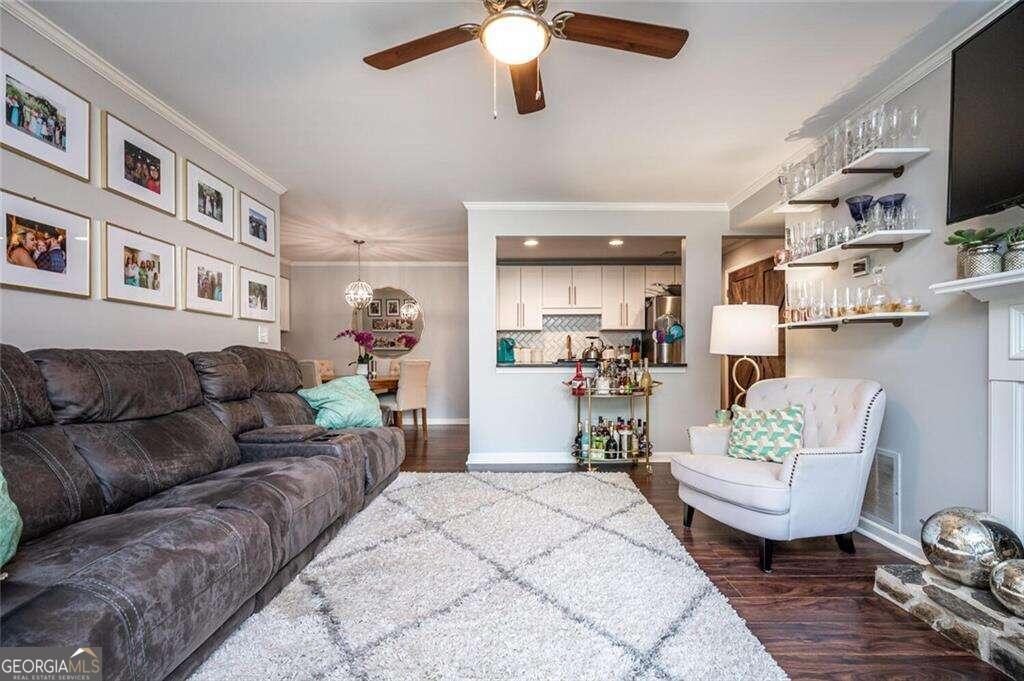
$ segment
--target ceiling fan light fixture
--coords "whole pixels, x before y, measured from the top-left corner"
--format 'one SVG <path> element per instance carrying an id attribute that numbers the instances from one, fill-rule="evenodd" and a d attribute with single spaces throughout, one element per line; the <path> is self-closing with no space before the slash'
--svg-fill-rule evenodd
<path id="1" fill-rule="evenodd" d="M 480 38 L 484 46 L 495 59 L 509 65 L 519 65 L 534 61 L 547 47 L 550 40 L 550 30 L 542 18 L 522 8 L 513 6 L 487 18 L 480 27 Z"/>

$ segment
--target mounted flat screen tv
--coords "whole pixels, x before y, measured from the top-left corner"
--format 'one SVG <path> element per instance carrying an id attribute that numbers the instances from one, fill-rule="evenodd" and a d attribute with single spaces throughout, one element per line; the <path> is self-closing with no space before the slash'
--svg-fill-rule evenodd
<path id="1" fill-rule="evenodd" d="M 1024 204 L 1024 3 L 1018 3 L 952 52 L 952 80 L 947 225 L 976 216 L 998 212 L 1011 206 Z"/>

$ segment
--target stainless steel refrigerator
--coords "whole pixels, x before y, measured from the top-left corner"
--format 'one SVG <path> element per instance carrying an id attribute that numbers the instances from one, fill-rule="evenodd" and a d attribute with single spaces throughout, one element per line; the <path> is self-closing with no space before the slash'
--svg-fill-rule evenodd
<path id="1" fill-rule="evenodd" d="M 643 354 L 652 365 L 665 364 L 680 364 L 685 362 L 684 347 L 685 328 L 682 296 L 653 296 L 645 300 L 646 311 Z"/>

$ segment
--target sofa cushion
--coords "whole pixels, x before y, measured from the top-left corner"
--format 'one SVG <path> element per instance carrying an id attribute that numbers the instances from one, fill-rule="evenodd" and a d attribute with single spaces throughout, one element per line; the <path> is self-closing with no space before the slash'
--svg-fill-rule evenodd
<path id="1" fill-rule="evenodd" d="M 54 418 L 47 396 L 45 384 L 37 366 L 28 356 L 12 345 L 2 344 L 0 348 L 0 432 L 6 432 L 20 428 L 51 424 Z"/>
<path id="2" fill-rule="evenodd" d="M 187 355 L 199 378 L 203 396 L 209 400 L 226 401 L 246 399 L 251 395 L 250 379 L 245 365 L 237 354 L 222 351 L 220 352 L 194 352 Z"/>
<path id="3" fill-rule="evenodd" d="M 356 375 L 337 378 L 319 386 L 303 389 L 297 392 L 316 412 L 315 422 L 324 428 L 339 429 L 358 427 L 379 427 L 383 426 L 380 401 L 376 395 L 370 388 L 365 376 Z"/>
<path id="4" fill-rule="evenodd" d="M 103 513 L 103 497 L 99 484 L 90 467 L 77 452 L 60 426 L 42 426 L 33 428 L 26 428 L 0 435 L 0 465 L 8 482 L 11 496 L 18 507 L 24 524 L 23 541 L 30 540 L 71 524 Z"/>
<path id="5" fill-rule="evenodd" d="M 386 480 L 392 473 L 398 470 L 405 458 L 405 447 L 404 434 L 402 429 L 391 427 L 381 428 L 356 428 L 334 431 L 330 433 L 353 435 L 359 438 L 363 446 L 365 458 L 365 487 L 367 496 L 376 491 L 376 487 Z"/>
<path id="6" fill-rule="evenodd" d="M 786 481 L 778 479 L 781 464 L 732 458 L 727 456 L 683 454 L 673 457 L 671 465 L 672 474 L 681 484 L 705 494 L 742 507 L 767 514 L 786 514 L 790 507 L 790 489 Z"/>
<path id="7" fill-rule="evenodd" d="M 326 429 L 316 425 L 296 424 L 298 425 L 289 425 L 261 428 L 244 432 L 237 437 L 239 443 L 264 444 L 295 443 L 306 441 L 326 433 Z"/>
<path id="8" fill-rule="evenodd" d="M 296 360 L 283 351 L 238 345 L 225 348 L 224 351 L 234 354 L 244 363 L 248 372 L 251 389 L 255 392 L 293 392 L 302 387 L 301 370 Z"/>
<path id="9" fill-rule="evenodd" d="M 314 424 L 315 414 L 309 404 L 295 393 L 273 392 L 259 392 L 254 394 L 253 400 L 259 410 L 264 426 L 277 426 L 303 424 Z"/>
<path id="10" fill-rule="evenodd" d="M 24 545 L 6 568 L 9 576 L 3 583 L 1 640 L 3 646 L 79 646 L 85 643 L 103 648 L 105 681 L 164 678 L 263 586 L 273 574 L 269 531 L 262 519 L 241 510 L 172 508 L 138 513 L 109 515 L 85 520 Z"/>
<path id="11" fill-rule="evenodd" d="M 311 542 L 328 526 L 338 518 L 354 513 L 350 482 L 354 476 L 352 459 L 333 456 L 318 456 L 312 458 L 290 457 L 243 464 L 177 486 L 131 507 L 126 513 L 177 507 L 200 508 L 228 508 L 246 511 L 257 516 L 269 527 L 274 558 L 274 570 L 278 569 Z"/>
<path id="12" fill-rule="evenodd" d="M 231 435 L 205 406 L 198 406 L 181 412 L 152 418 L 110 423 L 84 423 L 65 426 L 64 431 L 95 474 L 103 494 L 105 512 L 115 512 L 175 485 L 237 464 L 240 459 L 238 448 Z"/>
<path id="13" fill-rule="evenodd" d="M 86 422 L 109 422 L 145 418 L 173 413 L 201 404 L 202 398 L 198 377 L 185 355 L 171 350 L 138 351 L 76 350 L 47 349 L 28 352 L 38 366 L 45 381 L 47 393 L 57 421 L 61 423 Z"/>

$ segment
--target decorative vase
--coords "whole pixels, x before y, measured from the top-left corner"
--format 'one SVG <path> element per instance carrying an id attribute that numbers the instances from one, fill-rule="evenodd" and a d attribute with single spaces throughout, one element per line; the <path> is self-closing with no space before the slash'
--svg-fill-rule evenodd
<path id="1" fill-rule="evenodd" d="M 957 248 L 956 263 L 956 279 L 962 279 L 966 277 L 966 261 L 968 249 L 963 246 Z"/>
<path id="2" fill-rule="evenodd" d="M 356 374 L 358 375 L 369 376 L 369 363 L 358 362 L 356 366 Z"/>
<path id="3" fill-rule="evenodd" d="M 1006 271 L 1024 269 L 1024 241 L 1017 241 L 1009 243 L 1003 261 L 1003 270 Z"/>
<path id="4" fill-rule="evenodd" d="M 983 244 L 969 249 L 964 262 L 965 277 L 969 278 L 998 273 L 1003 271 L 1003 260 L 997 249 L 998 244 Z"/>
<path id="5" fill-rule="evenodd" d="M 1011 529 L 993 516 L 964 507 L 951 507 L 937 512 L 927 519 L 921 531 L 921 541 L 924 554 L 934 568 L 943 575 L 960 583 L 979 588 L 988 588 L 993 568 L 999 563 L 1006 560 L 1024 558 L 1024 546 Z"/>
<path id="6" fill-rule="evenodd" d="M 1018 559 L 1011 559 L 997 564 L 992 572 L 990 580 L 990 587 L 993 594 L 1000 603 L 1016 616 L 1024 618 L 1024 560 Z"/>

